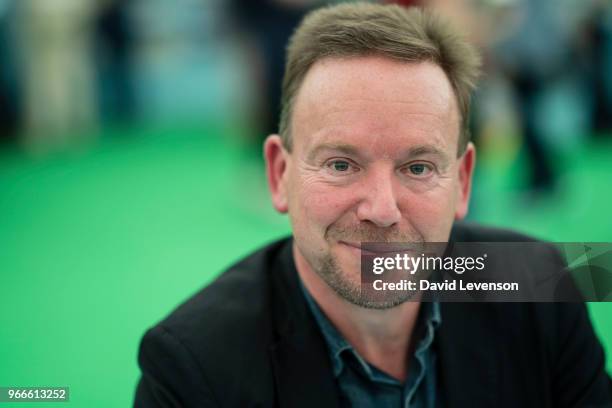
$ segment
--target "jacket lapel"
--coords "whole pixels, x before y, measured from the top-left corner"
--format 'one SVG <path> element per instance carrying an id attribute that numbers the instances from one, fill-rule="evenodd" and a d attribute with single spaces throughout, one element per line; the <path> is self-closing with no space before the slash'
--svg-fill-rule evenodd
<path id="1" fill-rule="evenodd" d="M 279 256 L 276 269 L 272 271 L 272 305 L 276 330 L 276 342 L 270 346 L 270 355 L 273 367 L 279 405 L 280 407 L 311 408 L 332 408 L 339 407 L 339 397 L 326 345 L 313 317 L 307 308 L 306 302 L 301 292 L 292 254 L 292 240 L 290 240 Z"/>

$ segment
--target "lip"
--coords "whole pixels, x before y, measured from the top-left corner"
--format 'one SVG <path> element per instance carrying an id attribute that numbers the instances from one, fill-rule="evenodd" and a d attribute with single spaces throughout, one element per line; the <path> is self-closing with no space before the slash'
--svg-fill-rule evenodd
<path id="1" fill-rule="evenodd" d="M 410 248 L 408 244 L 388 243 L 367 243 L 367 249 L 362 249 L 361 243 L 355 243 L 344 241 L 339 241 L 339 243 L 350 248 L 355 251 L 358 251 L 359 254 L 364 255 L 376 256 L 403 253 L 410 252 L 414 251 L 414 247 Z"/>
<path id="2" fill-rule="evenodd" d="M 339 241 L 339 243 L 347 246 L 361 250 L 361 246 L 362 245 L 349 242 L 343 241 Z"/>
<path id="3" fill-rule="evenodd" d="M 362 254 L 362 253 L 360 244 L 357 244 L 344 241 L 338 241 L 339 244 L 345 247 L 352 252 L 354 256 L 359 257 L 364 254 Z"/>

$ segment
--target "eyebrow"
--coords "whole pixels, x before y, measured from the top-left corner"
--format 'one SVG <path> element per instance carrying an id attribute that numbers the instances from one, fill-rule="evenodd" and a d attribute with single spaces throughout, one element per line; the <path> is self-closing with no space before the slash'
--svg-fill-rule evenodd
<path id="1" fill-rule="evenodd" d="M 363 158 L 364 156 L 359 150 L 358 148 L 352 145 L 339 143 L 322 143 L 310 151 L 306 158 L 310 161 L 314 160 L 317 156 L 326 151 L 331 151 L 336 152 L 357 158 Z M 400 156 L 402 162 L 408 161 L 420 157 L 428 155 L 436 156 L 441 160 L 443 165 L 447 165 L 449 161 L 448 155 L 443 151 L 437 147 L 432 145 L 422 145 L 409 148 L 405 153 Z"/>
<path id="2" fill-rule="evenodd" d="M 442 150 L 435 146 L 431 145 L 423 145 L 410 148 L 406 154 L 402 156 L 404 161 L 423 156 L 427 155 L 431 155 L 439 157 L 443 164 L 447 164 L 449 162 L 448 155 Z"/>
<path id="3" fill-rule="evenodd" d="M 358 149 L 354 146 L 348 144 L 332 143 L 322 143 L 310 151 L 307 156 L 308 162 L 313 160 L 324 151 L 332 151 L 344 154 L 348 156 L 354 157 L 361 158 L 362 156 Z"/>

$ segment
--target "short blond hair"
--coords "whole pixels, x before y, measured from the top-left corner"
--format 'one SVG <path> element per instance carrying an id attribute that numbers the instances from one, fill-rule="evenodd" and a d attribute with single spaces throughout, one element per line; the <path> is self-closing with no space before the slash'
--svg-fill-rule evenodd
<path id="1" fill-rule="evenodd" d="M 419 62 L 430 61 L 441 67 L 447 75 L 456 96 L 461 117 L 461 126 L 458 150 L 459 155 L 463 153 L 470 139 L 468 126 L 471 94 L 475 88 L 480 68 L 480 58 L 476 49 L 445 21 L 430 11 L 415 7 L 407 8 L 395 5 L 387 5 L 358 2 L 324 7 L 310 12 L 303 20 L 292 36 L 287 47 L 286 64 L 282 87 L 279 133 L 287 150 L 292 149 L 291 118 L 296 96 L 307 73 L 314 63 L 324 58 L 335 57 L 353 57 L 377 55 L 405 62 Z"/>

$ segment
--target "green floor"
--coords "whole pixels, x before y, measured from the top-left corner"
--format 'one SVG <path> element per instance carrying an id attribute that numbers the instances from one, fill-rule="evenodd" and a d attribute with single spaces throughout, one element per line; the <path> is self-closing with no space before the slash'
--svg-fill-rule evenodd
<path id="1" fill-rule="evenodd" d="M 273 213 L 268 199 L 260 163 L 222 141 L 220 129 L 176 129 L 148 131 L 114 131 L 93 149 L 42 158 L 28 157 L 10 147 L 0 151 L 0 386 L 70 386 L 72 407 L 129 407 L 138 376 L 136 353 L 140 335 L 181 301 L 211 280 L 222 269 L 251 250 L 288 232 L 287 220 Z M 517 200 L 512 181 L 503 177 L 509 170 L 484 161 L 485 170 L 479 174 L 473 218 L 499 225 L 510 225 L 552 240 L 609 241 L 612 223 L 608 208 L 612 193 L 609 179 L 612 144 L 588 147 L 563 173 L 568 189 L 553 199 L 535 204 L 526 200 L 523 207 L 508 204 Z M 591 312 L 599 334 L 612 355 L 612 304 L 591 304 Z M 23 403 L 18 406 L 46 406 Z"/>

